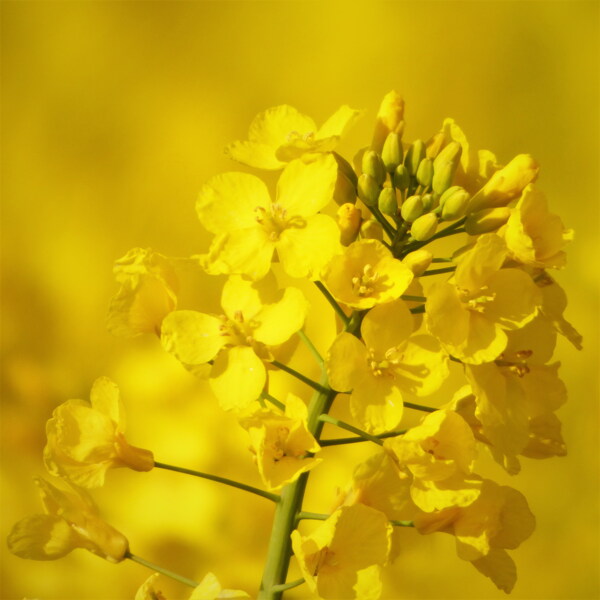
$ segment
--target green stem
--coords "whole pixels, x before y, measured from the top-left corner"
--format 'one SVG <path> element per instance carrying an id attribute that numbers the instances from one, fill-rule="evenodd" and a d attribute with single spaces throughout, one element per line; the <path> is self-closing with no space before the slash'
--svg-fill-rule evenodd
<path id="1" fill-rule="evenodd" d="M 314 282 L 317 287 L 323 294 L 334 310 L 338 315 L 342 321 L 343 325 L 347 325 L 349 321 L 349 317 L 345 313 L 341 307 L 322 282 L 318 281 Z"/>
<path id="2" fill-rule="evenodd" d="M 214 475 L 189 469 L 170 465 L 164 463 L 156 462 L 155 461 L 154 466 L 160 468 L 194 476 L 206 479 L 220 483 L 246 491 L 266 498 L 274 502 L 278 503 L 280 499 L 278 495 L 229 479 Z"/>
<path id="3" fill-rule="evenodd" d="M 371 441 L 379 445 L 384 445 L 381 439 L 357 428 L 336 418 L 323 414 L 318 419 L 324 422 L 331 424 L 351 432 L 366 440 Z"/>
<path id="4" fill-rule="evenodd" d="M 282 592 L 287 590 L 292 589 L 301 585 L 305 582 L 305 578 L 301 578 L 294 581 L 288 583 L 275 585 L 272 589 L 276 592 Z"/>
<path id="5" fill-rule="evenodd" d="M 420 275 L 418 276 L 421 277 L 433 275 L 452 272 L 456 270 L 456 266 L 451 266 L 453 267 L 449 267 L 437 269 L 433 269 L 426 271 Z"/>
<path id="6" fill-rule="evenodd" d="M 436 408 L 435 408 L 408 402 L 404 402 L 404 407 L 416 410 L 427 412 L 434 412 L 440 409 Z"/>
<path id="7" fill-rule="evenodd" d="M 262 392 L 260 397 L 269 402 L 278 408 L 283 411 L 285 411 L 285 404 L 284 404 L 271 395 L 266 392 Z"/>
<path id="8" fill-rule="evenodd" d="M 403 527 L 413 527 L 415 526 L 413 521 L 392 520 L 388 521 L 394 526 Z"/>
<path id="9" fill-rule="evenodd" d="M 454 262 L 454 259 L 452 258 L 438 257 L 434 258 L 432 260 L 433 263 L 445 263 Z"/>
<path id="10" fill-rule="evenodd" d="M 290 367 L 278 361 L 274 360 L 270 362 L 274 366 L 282 370 L 295 377 L 307 385 L 319 392 L 327 392 L 327 389 L 322 386 L 318 383 L 307 377 Z"/>
<path id="11" fill-rule="evenodd" d="M 407 301 L 421 302 L 425 302 L 426 298 L 421 296 L 403 295 L 399 297 L 402 298 L 400 299 Z"/>
<path id="12" fill-rule="evenodd" d="M 297 520 L 325 520 L 331 516 L 331 515 L 326 514 L 309 512 L 305 511 L 301 511 L 297 516 Z"/>
<path id="13" fill-rule="evenodd" d="M 142 565 L 152 570 L 160 573 L 173 579 L 190 587 L 195 588 L 199 585 L 199 583 L 157 565 L 140 557 L 133 555 L 128 550 L 124 557 Z"/>
<path id="14" fill-rule="evenodd" d="M 382 227 L 392 243 L 396 235 L 396 231 L 381 212 L 377 206 L 370 206 L 369 209 L 382 226 Z"/>
<path id="15" fill-rule="evenodd" d="M 425 310 L 425 306 L 424 304 L 416 307 L 410 308 L 409 311 L 413 314 L 421 314 L 426 312 Z"/>
<path id="16" fill-rule="evenodd" d="M 321 368 L 323 367 L 324 361 L 323 357 L 320 354 L 312 342 L 302 330 L 298 330 L 296 333 L 307 347 Z"/>
<path id="17" fill-rule="evenodd" d="M 345 438 L 337 438 L 333 439 L 321 440 L 319 443 L 321 447 L 349 444 L 371 441 L 361 437 L 347 437 Z M 397 431 L 389 432 L 375 436 L 380 439 L 395 437 L 405 434 L 407 430 L 401 430 Z"/>

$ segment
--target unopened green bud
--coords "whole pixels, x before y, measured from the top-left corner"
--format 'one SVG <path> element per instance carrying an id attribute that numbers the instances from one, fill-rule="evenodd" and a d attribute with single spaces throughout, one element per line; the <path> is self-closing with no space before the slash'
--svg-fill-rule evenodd
<path id="1" fill-rule="evenodd" d="M 432 188 L 435 193 L 439 195 L 443 194 L 451 186 L 455 171 L 455 167 L 452 162 L 447 161 L 443 163 L 436 164 L 434 160 L 434 172 L 432 180 Z"/>
<path id="2" fill-rule="evenodd" d="M 429 212 L 436 209 L 439 205 L 439 201 L 438 197 L 433 194 L 428 193 L 422 195 L 423 206 L 424 208 L 424 212 Z"/>
<path id="3" fill-rule="evenodd" d="M 434 168 L 438 168 L 438 166 L 446 162 L 450 162 L 457 167 L 461 157 L 462 151 L 462 146 L 457 141 L 452 141 L 445 146 L 437 155 L 434 161 Z"/>
<path id="4" fill-rule="evenodd" d="M 425 241 L 431 238 L 436 232 L 438 224 L 438 217 L 433 213 L 428 213 L 421 216 L 414 221 L 411 227 L 411 236 L 417 241 Z"/>
<path id="5" fill-rule="evenodd" d="M 359 198 L 361 199 L 366 206 L 376 206 L 381 188 L 377 183 L 373 177 L 365 173 L 363 173 L 358 179 L 358 187 L 357 189 Z"/>
<path id="6" fill-rule="evenodd" d="M 421 140 L 416 140 L 409 148 L 405 157 L 404 164 L 411 175 L 416 175 L 420 163 L 426 154 L 426 150 L 425 143 Z"/>
<path id="7" fill-rule="evenodd" d="M 347 203 L 353 203 L 356 201 L 357 191 L 356 187 L 346 175 L 341 171 L 339 169 L 334 190 L 333 198 L 336 203 L 341 206 Z"/>
<path id="8" fill-rule="evenodd" d="M 401 208 L 401 215 L 404 221 L 411 223 L 421 216 L 424 211 L 422 197 L 419 195 L 413 195 L 406 199 Z"/>
<path id="9" fill-rule="evenodd" d="M 470 199 L 470 194 L 463 188 L 459 186 L 454 186 L 445 191 L 440 198 L 440 205 L 442 208 L 442 219 L 448 221 L 458 219 L 465 215 Z"/>
<path id="10" fill-rule="evenodd" d="M 378 199 L 378 206 L 380 211 L 384 214 L 392 217 L 396 217 L 398 213 L 398 204 L 395 191 L 392 187 L 385 187 L 381 192 Z"/>
<path id="11" fill-rule="evenodd" d="M 393 176 L 393 183 L 396 188 L 401 190 L 405 190 L 409 187 L 410 183 L 410 174 L 407 168 L 403 165 L 399 165 L 396 169 Z"/>
<path id="12" fill-rule="evenodd" d="M 407 254 L 402 260 L 403 263 L 410 268 L 415 276 L 418 276 L 425 272 L 432 262 L 433 255 L 428 249 L 420 249 Z"/>
<path id="13" fill-rule="evenodd" d="M 384 164 L 380 155 L 371 150 L 367 150 L 364 154 L 362 160 L 362 173 L 369 175 L 381 186 L 384 182 L 386 178 L 386 170 Z"/>
<path id="14" fill-rule="evenodd" d="M 381 153 L 381 157 L 387 171 L 393 173 L 397 166 L 401 164 L 403 159 L 403 149 L 400 134 L 393 132 L 388 134 Z"/>
<path id="15" fill-rule="evenodd" d="M 416 175 L 417 180 L 419 184 L 426 188 L 430 186 L 432 181 L 433 175 L 433 163 L 432 159 L 428 158 L 424 158 L 420 163 L 417 170 Z"/>
<path id="16" fill-rule="evenodd" d="M 510 217 L 511 209 L 507 207 L 495 207 L 481 210 L 468 216 L 465 225 L 465 231 L 470 235 L 477 235 L 494 231 L 506 223 Z"/>
<path id="17" fill-rule="evenodd" d="M 381 241 L 383 238 L 383 229 L 380 223 L 374 219 L 370 219 L 363 222 L 360 229 L 361 238 L 366 239 L 376 239 Z"/>
<path id="18" fill-rule="evenodd" d="M 331 152 L 332 155 L 336 161 L 338 167 L 338 171 L 342 173 L 349 179 L 351 183 L 355 186 L 357 185 L 357 176 L 353 168 L 349 162 L 343 157 L 336 152 Z"/>

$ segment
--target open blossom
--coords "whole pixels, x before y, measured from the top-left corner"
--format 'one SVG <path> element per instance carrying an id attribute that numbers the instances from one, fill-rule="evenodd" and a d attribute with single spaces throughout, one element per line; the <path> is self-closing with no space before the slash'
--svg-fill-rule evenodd
<path id="1" fill-rule="evenodd" d="M 448 352 L 464 362 L 475 364 L 492 361 L 502 353 L 507 343 L 506 331 L 521 328 L 536 316 L 542 295 L 528 273 L 516 268 L 501 268 L 507 256 L 506 244 L 498 235 L 490 233 L 479 237 L 474 247 L 462 257 L 452 279 L 448 282 L 435 283 L 432 287 L 426 303 L 427 324 L 431 333 L 437 337 Z"/>
<path id="2" fill-rule="evenodd" d="M 413 278 L 412 270 L 400 261 L 394 258 L 391 252 L 380 242 L 376 240 L 366 239 L 351 243 L 345 250 L 343 254 L 333 257 L 324 272 L 323 280 L 334 297 L 339 301 L 353 308 L 360 309 L 371 308 L 376 305 L 394 300 L 406 291 Z"/>
<path id="3" fill-rule="evenodd" d="M 52 417 L 46 425 L 47 443 L 44 449 L 44 463 L 51 474 L 65 476 L 77 485 L 87 488 L 103 486 L 107 470 L 112 468 L 125 467 L 138 471 L 149 471 L 155 466 L 152 451 L 131 446 L 124 437 L 125 423 L 124 411 L 117 385 L 106 377 L 101 377 L 94 382 L 90 395 L 90 401 L 78 400 L 69 400 L 55 409 Z"/>
<path id="4" fill-rule="evenodd" d="M 174 311 L 163 321 L 162 334 L 162 344 L 167 351 L 173 354 L 185 365 L 194 367 L 212 361 L 209 376 L 209 383 L 222 408 L 227 410 L 247 408 L 263 390 L 267 376 L 264 362 L 272 359 L 270 349 L 283 343 L 302 327 L 308 306 L 302 292 L 295 287 L 286 288 L 276 302 L 272 294 L 264 293 L 266 284 L 251 282 L 233 275 L 224 285 L 221 301 L 224 315 L 217 316 L 189 310 Z"/>
<path id="5" fill-rule="evenodd" d="M 204 261 L 208 273 L 243 274 L 255 280 L 261 279 L 269 272 L 275 250 L 285 271 L 293 277 L 317 277 L 321 269 L 339 249 L 339 229 L 333 217 L 319 213 L 333 198 L 338 170 L 336 160 L 330 155 L 324 155 L 308 164 L 298 160 L 290 162 L 281 175 L 277 185 L 276 201 L 272 202 L 266 185 L 256 176 L 244 173 L 227 173 L 214 177 L 201 188 L 196 206 L 197 214 L 204 227 L 216 236 Z"/>
<path id="6" fill-rule="evenodd" d="M 107 327 L 112 334 L 119 336 L 133 336 L 145 333 L 154 333 L 160 336 L 160 329 L 163 318 L 176 307 L 178 282 L 173 267 L 167 258 L 149 249 L 134 248 L 115 263 L 114 274 L 121 287 L 111 301 L 107 317 Z"/>
<path id="7" fill-rule="evenodd" d="M 247 141 L 234 141 L 226 147 L 225 152 L 233 159 L 250 166 L 262 169 L 275 170 L 283 168 L 289 161 L 305 156 L 313 157 L 319 153 L 332 151 L 346 131 L 360 115 L 362 111 L 354 110 L 345 105 L 340 108 L 318 129 L 313 120 L 290 105 L 281 105 L 266 110 L 257 115 L 250 126 Z"/>
<path id="8" fill-rule="evenodd" d="M 302 400 L 292 394 L 288 394 L 285 404 L 285 414 L 275 410 L 259 409 L 239 422 L 248 432 L 251 439 L 251 448 L 255 454 L 259 472 L 263 481 L 269 490 L 274 491 L 297 479 L 300 474 L 311 469 L 322 461 L 314 458 L 310 455 L 317 452 L 321 449 L 313 435 L 308 431 L 306 422 L 307 416 L 306 406 Z"/>
<path id="9" fill-rule="evenodd" d="M 83 548 L 111 562 L 120 562 L 125 558 L 128 551 L 128 541 L 123 535 L 101 519 L 92 498 L 81 489 L 71 486 L 66 490 L 57 488 L 43 479 L 36 478 L 45 513 L 24 518 L 15 525 L 8 537 L 8 547 L 11 552 L 22 558 L 38 560 L 53 560 L 63 557 L 76 548 Z"/>
<path id="10" fill-rule="evenodd" d="M 442 383 L 448 374 L 447 359 L 436 340 L 428 335 L 413 333 L 414 323 L 413 317 L 402 299 L 375 306 L 368 312 L 361 325 L 361 332 L 364 343 L 348 333 L 341 333 L 331 346 L 327 362 L 327 370 L 331 387 L 341 392 L 351 392 L 350 403 L 352 413 L 369 432 L 380 433 L 393 429 L 400 422 L 403 412 L 403 394 L 423 396 L 433 393 Z"/>
<path id="11" fill-rule="evenodd" d="M 251 598 L 246 592 L 239 590 L 235 590 L 223 589 L 215 575 L 209 572 L 194 589 L 187 600 L 223 600 L 227 599 L 231 600 L 238 599 Z M 156 589 L 155 584 L 160 573 L 154 573 L 142 584 L 136 593 L 135 600 L 167 600 L 161 592 L 162 591 Z"/>
<path id="12" fill-rule="evenodd" d="M 359 573 L 371 567 L 383 565 L 387 560 L 390 547 L 390 539 L 392 528 L 384 514 L 379 511 L 361 504 L 350 506 L 344 506 L 334 512 L 328 519 L 324 521 L 310 535 L 302 536 L 298 530 L 292 531 L 292 547 L 305 580 L 311 591 L 324 599 L 351 598 L 359 598 L 356 588 L 359 581 Z M 368 572 L 373 587 L 378 586 L 378 570 L 372 570 Z"/>

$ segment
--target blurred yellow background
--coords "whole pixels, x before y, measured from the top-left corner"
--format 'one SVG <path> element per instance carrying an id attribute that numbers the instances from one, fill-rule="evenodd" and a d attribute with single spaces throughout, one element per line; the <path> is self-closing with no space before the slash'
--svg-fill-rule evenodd
<path id="1" fill-rule="evenodd" d="M 378 104 L 387 90 L 398 89 L 406 98 L 407 139 L 430 136 L 449 115 L 461 125 L 475 147 L 491 149 L 503 163 L 522 151 L 533 154 L 542 165 L 539 186 L 547 193 L 552 208 L 577 235 L 569 250 L 569 269 L 556 275 L 571 297 L 567 316 L 584 335 L 584 351 L 579 354 L 562 340 L 557 350 L 571 402 L 559 411 L 569 451 L 567 458 L 525 462 L 522 474 L 512 479 L 494 467 L 485 474 L 524 492 L 539 523 L 535 535 L 513 554 L 520 572 L 514 599 L 594 599 L 600 597 L 599 566 L 598 324 L 599 2 L 588 2 L 23 2 L 3 1 L 2 6 L 2 496 L 2 539 L 18 519 L 41 510 L 32 477 L 43 473 L 44 426 L 54 407 L 68 398 L 87 398 L 94 378 L 106 374 L 120 386 L 127 407 L 130 443 L 154 450 L 157 460 L 223 474 L 260 486 L 243 431 L 231 416 L 220 413 L 203 384 L 187 373 L 150 338 L 112 339 L 104 327 L 107 304 L 116 290 L 111 264 L 134 246 L 149 247 L 170 256 L 188 256 L 206 249 L 207 238 L 195 216 L 194 203 L 200 184 L 218 172 L 239 169 L 222 154 L 227 142 L 244 138 L 253 115 L 267 107 L 289 102 L 320 123 L 343 103 L 368 111 L 341 148 L 347 158 L 368 141 Z M 129 537 L 133 552 L 198 580 L 211 569 L 227 587 L 257 592 L 273 508 L 263 499 L 165 471 L 148 473 L 110 472 L 106 487 L 94 494 L 107 520 Z M 2 540 L 2 599 L 120 600 L 130 598 L 150 572 L 129 561 L 115 567 L 81 550 L 47 565 L 10 556 Z M 422 536 L 406 531 L 407 547 L 386 573 L 384 598 L 499 598 L 505 595 L 456 555 L 450 536 Z M 320 487 L 310 498 L 328 497 L 347 479 L 359 450 L 329 450 L 334 468 L 330 478 L 314 477 Z M 217 294 L 200 279 L 190 291 L 185 307 L 205 308 Z M 188 591 L 162 578 L 169 598 L 187 598 Z M 327 328 L 317 342 L 327 344 Z M 302 587 L 289 597 L 302 598 Z"/>

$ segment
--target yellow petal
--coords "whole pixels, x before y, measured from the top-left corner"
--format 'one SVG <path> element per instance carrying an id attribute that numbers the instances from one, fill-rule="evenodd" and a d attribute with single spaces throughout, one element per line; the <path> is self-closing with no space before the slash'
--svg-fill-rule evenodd
<path id="1" fill-rule="evenodd" d="M 481 573 L 492 580 L 497 587 L 508 594 L 512 591 L 517 579 L 516 565 L 506 551 L 493 548 L 489 554 L 476 560 L 472 561 L 473 566 Z"/>
<path id="2" fill-rule="evenodd" d="M 321 139 L 333 136 L 341 137 L 356 121 L 361 115 L 363 111 L 352 109 L 348 105 L 343 105 L 332 115 L 327 120 L 319 129 L 316 136 L 317 139 Z"/>
<path id="3" fill-rule="evenodd" d="M 459 263 L 455 272 L 455 277 L 456 285 L 462 290 L 467 290 L 471 292 L 475 292 L 486 285 L 489 277 L 500 269 L 507 255 L 506 244 L 499 236 L 494 233 L 488 233 L 480 236 L 473 248 L 464 254 Z"/>
<path id="4" fill-rule="evenodd" d="M 327 370 L 330 386 L 335 390 L 342 392 L 347 392 L 351 391 L 357 378 L 356 374 L 366 369 L 367 350 L 363 344 L 353 335 L 346 333 L 341 333 L 335 340 L 330 349 L 326 363 Z"/>
<path id="5" fill-rule="evenodd" d="M 92 408 L 106 415 L 113 421 L 120 431 L 124 431 L 125 427 L 125 414 L 124 407 L 120 398 L 120 393 L 117 385 L 107 377 L 101 377 L 95 380 L 90 393 L 90 400 Z"/>
<path id="6" fill-rule="evenodd" d="M 57 516 L 43 515 L 36 515 L 26 518 L 16 523 L 8 537 L 7 542 L 9 551 L 22 558 L 37 560 L 53 560 L 63 557 L 77 547 L 78 536 L 65 520 Z"/>
<path id="7" fill-rule="evenodd" d="M 286 341 L 303 326 L 309 305 L 303 293 L 298 288 L 290 287 L 285 289 L 283 297 L 279 302 L 265 306 L 260 311 L 255 318 L 258 324 L 254 332 L 254 337 L 257 341 L 271 346 L 281 344 Z"/>
<path id="8" fill-rule="evenodd" d="M 206 229 L 212 233 L 218 234 L 252 227 L 257 225 L 255 208 L 270 210 L 271 201 L 267 187 L 260 179 L 250 174 L 231 172 L 215 176 L 202 186 L 196 205 L 196 211 L 201 222 Z"/>
<path id="9" fill-rule="evenodd" d="M 248 594 L 240 590 L 231 590 L 223 589 L 215 575 L 209 572 L 205 576 L 197 587 L 193 591 L 188 600 L 209 600 L 234 599 L 251 598 Z"/>
<path id="10" fill-rule="evenodd" d="M 375 350 L 380 353 L 401 345 L 408 339 L 414 328 L 414 320 L 405 303 L 401 299 L 391 302 L 375 306 L 365 316 L 361 325 L 361 332 L 367 348 Z"/>
<path id="11" fill-rule="evenodd" d="M 454 286 L 448 283 L 438 283 L 432 285 L 426 303 L 426 321 L 429 331 L 440 340 L 443 346 L 449 349 L 450 353 L 454 353 L 456 349 L 463 346 L 467 340 L 470 319 L 469 312 L 464 304 L 460 300 Z"/>
<path id="12" fill-rule="evenodd" d="M 266 371 L 263 363 L 256 355 L 253 349 L 247 346 L 235 346 L 220 353 L 214 362 L 209 381 L 211 389 L 219 401 L 220 406 L 225 410 L 243 410 L 256 400 L 263 389 L 266 381 Z"/>
<path id="13" fill-rule="evenodd" d="M 197 365 L 205 363 L 213 359 L 226 342 L 226 338 L 221 335 L 221 329 L 222 321 L 213 316 L 189 310 L 171 312 L 163 322 L 161 341 L 165 350 L 171 353 L 183 363 L 189 365 Z"/>
<path id="14" fill-rule="evenodd" d="M 282 168 L 287 164 L 277 158 L 273 147 L 264 143 L 248 141 L 235 141 L 226 146 L 225 153 L 234 160 L 252 167 L 267 170 L 277 170 Z"/>
<path id="15" fill-rule="evenodd" d="M 353 417 L 358 420 L 363 428 L 370 433 L 378 434 L 395 429 L 401 421 L 403 413 L 403 406 L 402 395 L 392 378 L 384 376 L 377 377 L 370 373 L 359 373 L 350 400 L 350 406 Z"/>

